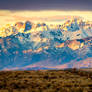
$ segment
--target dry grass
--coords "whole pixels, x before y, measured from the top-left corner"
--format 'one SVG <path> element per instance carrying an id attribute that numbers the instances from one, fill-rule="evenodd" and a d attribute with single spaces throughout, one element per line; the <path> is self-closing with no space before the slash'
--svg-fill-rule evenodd
<path id="1" fill-rule="evenodd" d="M 0 72 L 0 92 L 92 92 L 92 83 L 91 74 L 90 76 L 88 72 L 83 73 L 85 72 L 82 71 L 70 70 L 62 71 L 64 70 L 48 70 L 46 71 L 42 70 L 40 71 L 14 71 Z"/>

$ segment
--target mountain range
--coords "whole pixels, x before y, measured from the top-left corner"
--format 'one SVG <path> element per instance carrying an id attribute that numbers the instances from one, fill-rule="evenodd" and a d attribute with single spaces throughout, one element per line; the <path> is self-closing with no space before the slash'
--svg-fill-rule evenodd
<path id="1" fill-rule="evenodd" d="M 74 18 L 69 20 L 68 20 L 64 23 L 61 25 L 48 25 L 45 23 L 41 23 L 35 24 L 29 21 L 23 22 L 18 22 L 14 24 L 8 24 L 0 28 L 0 70 L 29 70 L 48 69 L 56 69 L 75 68 L 92 68 L 92 22 L 83 20 L 82 18 Z"/>

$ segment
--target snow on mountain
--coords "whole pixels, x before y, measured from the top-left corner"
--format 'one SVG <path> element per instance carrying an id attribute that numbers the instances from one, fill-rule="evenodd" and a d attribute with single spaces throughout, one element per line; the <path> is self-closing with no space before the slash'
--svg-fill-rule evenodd
<path id="1" fill-rule="evenodd" d="M 55 69 L 60 67 L 61 68 L 67 68 L 76 66 L 73 64 L 75 63 L 80 65 L 79 67 L 81 68 L 81 64 L 78 62 L 81 62 L 87 60 L 92 57 L 92 37 L 91 39 L 92 33 L 92 24 L 91 22 L 87 22 L 83 20 L 80 18 L 74 18 L 74 19 L 66 21 L 63 25 L 47 25 L 44 23 L 35 24 L 30 22 L 31 21 L 26 21 L 25 23 L 21 22 L 18 22 L 14 24 L 10 25 L 9 24 L 4 27 L 0 28 L 0 70 L 13 69 L 32 69 L 32 67 L 35 66 L 33 69 L 35 69 L 37 66 L 37 69 L 51 69 L 55 68 Z M 88 64 L 89 62 L 91 67 L 92 65 L 89 61 Z M 86 64 L 82 64 L 84 65 L 84 68 Z M 90 66 L 86 66 L 87 67 L 89 67 Z M 72 62 L 74 63 L 71 63 Z"/>

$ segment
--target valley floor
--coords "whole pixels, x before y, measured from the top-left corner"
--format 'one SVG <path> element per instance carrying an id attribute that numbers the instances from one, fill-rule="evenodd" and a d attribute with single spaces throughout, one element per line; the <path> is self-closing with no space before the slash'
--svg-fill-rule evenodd
<path id="1" fill-rule="evenodd" d="M 0 73 L 0 92 L 92 92 L 92 72 L 88 72 L 74 69 L 69 69 L 71 70 L 47 70 L 31 71 L 6 71 L 8 72 L 2 71 Z"/>

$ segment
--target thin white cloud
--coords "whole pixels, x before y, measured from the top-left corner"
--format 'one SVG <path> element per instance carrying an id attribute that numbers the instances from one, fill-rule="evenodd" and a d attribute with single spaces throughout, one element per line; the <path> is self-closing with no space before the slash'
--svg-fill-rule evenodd
<path id="1" fill-rule="evenodd" d="M 5 25 L 3 24 L 13 23 L 19 21 L 24 21 L 29 20 L 35 22 L 42 22 L 46 19 L 44 18 L 48 18 L 48 20 L 52 17 L 55 16 L 78 16 L 82 17 L 87 20 L 92 21 L 92 11 L 55 11 L 57 10 L 53 11 L 55 10 L 50 10 L 36 11 L 14 11 L 4 10 L 0 10 L 0 26 Z M 50 23 L 50 21 L 49 21 L 46 22 Z M 56 20 L 55 22 L 57 23 Z M 53 22 L 54 24 L 54 21 Z"/>

